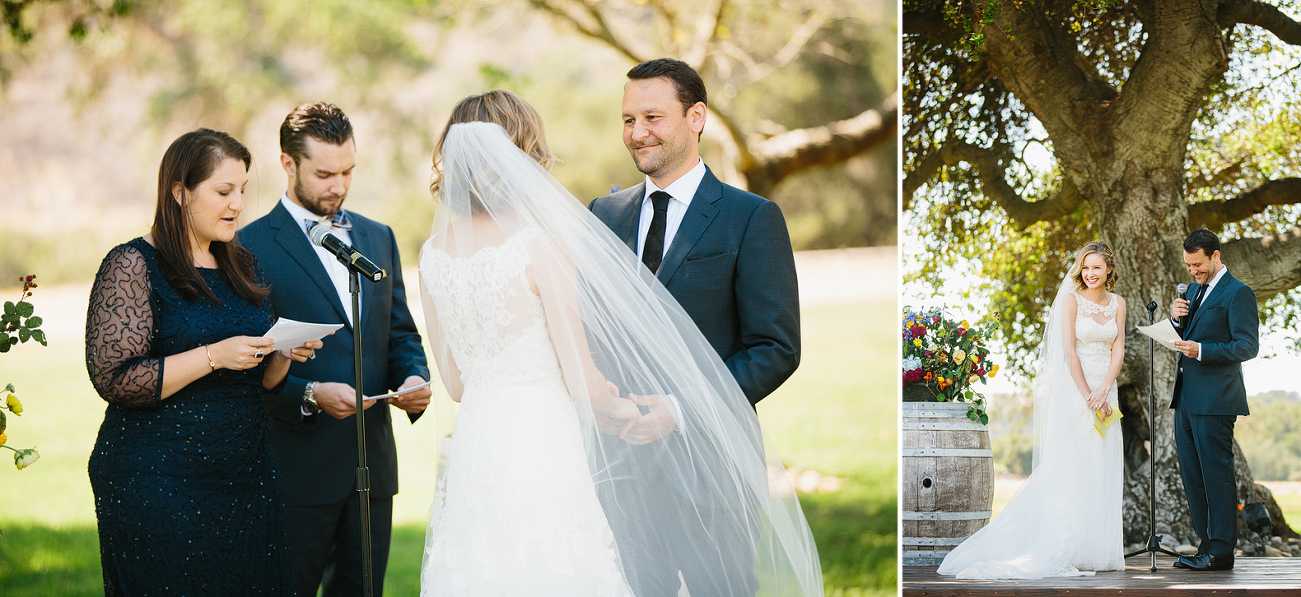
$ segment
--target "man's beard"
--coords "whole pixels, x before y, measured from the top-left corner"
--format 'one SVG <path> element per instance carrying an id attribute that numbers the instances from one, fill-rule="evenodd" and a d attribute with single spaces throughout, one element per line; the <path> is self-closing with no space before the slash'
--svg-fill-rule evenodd
<path id="1" fill-rule="evenodd" d="M 315 215 L 321 217 L 326 217 L 334 214 L 341 208 L 343 203 L 346 199 L 346 193 L 339 197 L 338 207 L 334 210 L 327 209 L 323 204 L 322 197 L 312 194 L 305 186 L 299 177 L 295 182 L 294 191 L 297 198 L 302 206 Z M 335 195 L 329 195 L 325 198 L 334 199 Z"/>
<path id="2" fill-rule="evenodd" d="M 672 168 L 680 161 L 685 152 L 685 148 L 680 145 L 671 145 L 663 139 L 658 139 L 660 148 L 660 154 L 649 158 L 644 162 L 639 162 L 636 157 L 636 149 L 633 149 L 634 162 L 639 171 L 646 175 L 653 176 L 659 175 Z"/>

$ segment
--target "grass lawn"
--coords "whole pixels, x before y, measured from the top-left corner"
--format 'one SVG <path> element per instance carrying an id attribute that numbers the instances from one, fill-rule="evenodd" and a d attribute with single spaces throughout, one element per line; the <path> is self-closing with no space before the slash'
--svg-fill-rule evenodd
<path id="1" fill-rule="evenodd" d="M 894 302 L 816 307 L 803 312 L 804 355 L 797 375 L 759 405 L 760 421 L 787 465 L 846 479 L 843 488 L 835 492 L 801 495 L 800 500 L 818 543 L 828 596 L 893 595 L 896 589 L 896 451 L 897 417 L 894 332 L 896 312 Z M 0 461 L 0 589 L 4 597 L 103 595 L 92 496 L 85 467 L 105 408 L 86 379 L 80 329 L 86 292 L 83 288 L 42 288 L 34 299 L 38 313 L 49 323 L 50 347 L 26 344 L 0 357 L 0 384 L 15 383 L 26 409 L 21 417 L 9 417 L 9 446 L 39 448 L 41 461 L 23 471 L 14 470 L 7 457 Z M 395 427 L 401 461 L 401 492 L 395 500 L 395 529 L 386 585 L 390 595 L 416 595 L 424 537 L 425 515 L 433 493 L 439 431 L 451 427 L 451 408 L 445 403 L 414 426 L 400 423 Z"/>

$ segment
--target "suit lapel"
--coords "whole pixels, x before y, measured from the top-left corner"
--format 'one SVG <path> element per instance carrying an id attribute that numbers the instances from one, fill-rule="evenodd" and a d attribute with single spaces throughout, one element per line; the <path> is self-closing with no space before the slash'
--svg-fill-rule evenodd
<path id="1" fill-rule="evenodd" d="M 1204 297 L 1202 303 L 1198 307 L 1189 324 L 1189 333 L 1195 328 L 1198 321 L 1200 321 L 1202 313 L 1204 313 L 1208 307 L 1218 301 L 1220 297 L 1226 294 L 1227 287 L 1233 279 L 1231 273 L 1226 271 L 1219 283 L 1208 291 L 1208 295 Z M 1215 289 L 1219 289 L 1218 293 Z"/>
<path id="2" fill-rule="evenodd" d="M 639 251 L 637 246 L 641 209 L 645 194 L 645 181 L 621 192 L 622 198 L 625 202 L 621 209 L 618 220 L 620 224 L 619 236 L 635 254 Z"/>
<path id="3" fill-rule="evenodd" d="M 706 166 L 706 172 L 672 240 L 657 274 L 657 278 L 666 285 L 683 262 L 686 256 L 699 240 L 720 210 L 713 204 L 721 198 L 722 184 Z"/>
<path id="4" fill-rule="evenodd" d="M 289 256 L 303 269 L 334 308 L 346 326 L 349 320 L 335 288 L 315 250 L 301 228 L 283 206 L 278 204 L 273 210 L 270 225 L 276 231 L 274 235 L 276 241 Z"/>

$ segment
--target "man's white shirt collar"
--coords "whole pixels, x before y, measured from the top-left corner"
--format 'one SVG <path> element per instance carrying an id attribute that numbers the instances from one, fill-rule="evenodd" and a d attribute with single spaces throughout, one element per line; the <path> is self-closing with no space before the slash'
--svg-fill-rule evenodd
<path id="1" fill-rule="evenodd" d="M 1220 281 L 1228 271 L 1227 266 L 1222 265 L 1219 272 L 1211 279 L 1207 286 L 1206 294 L 1208 298 L 1210 292 L 1217 286 Z M 1207 299 L 1204 296 L 1203 302 Z"/>
<path id="2" fill-rule="evenodd" d="M 653 192 L 662 190 L 672 196 L 674 200 L 679 201 L 688 206 L 696 193 L 705 175 L 706 169 L 702 158 L 698 157 L 697 163 L 693 168 L 663 189 L 656 186 L 648 175 L 645 180 L 645 190 L 642 201 L 647 202 Z"/>

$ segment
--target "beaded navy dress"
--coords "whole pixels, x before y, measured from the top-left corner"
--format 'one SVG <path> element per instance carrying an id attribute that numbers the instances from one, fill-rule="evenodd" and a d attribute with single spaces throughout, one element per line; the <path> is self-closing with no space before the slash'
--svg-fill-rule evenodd
<path id="1" fill-rule="evenodd" d="M 91 381 L 108 406 L 88 468 L 94 492 L 106 595 L 292 595 L 292 572 L 282 495 L 274 470 L 269 430 L 263 405 L 263 365 L 242 371 L 222 369 L 198 379 L 164 400 L 160 398 L 165 357 L 238 335 L 262 336 L 273 322 L 269 305 L 253 305 L 237 295 L 217 269 L 198 269 L 218 300 L 183 300 L 160 273 L 157 250 L 139 237 L 110 251 L 100 266 L 90 297 L 86 328 L 86 362 Z"/>

